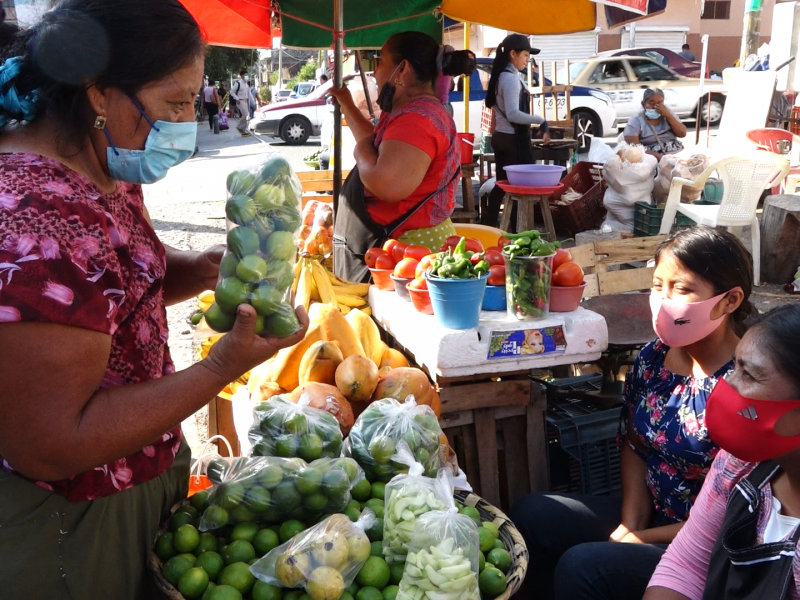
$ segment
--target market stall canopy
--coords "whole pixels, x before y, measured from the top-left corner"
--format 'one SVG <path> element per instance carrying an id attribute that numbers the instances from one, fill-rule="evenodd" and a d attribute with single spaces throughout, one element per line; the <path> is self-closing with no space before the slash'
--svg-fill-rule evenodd
<path id="1" fill-rule="evenodd" d="M 519 0 L 511 1 L 505 0 L 492 2 L 485 0 L 443 0 L 441 4 L 442 12 L 449 17 L 461 21 L 476 23 L 519 33 L 535 35 L 561 34 L 592 30 L 596 25 L 596 5 L 589 0 Z"/>
<path id="2" fill-rule="evenodd" d="M 272 48 L 272 35 L 280 35 L 278 31 L 272 32 L 272 13 L 269 0 L 180 0 L 204 31 L 209 44 L 232 47 L 255 48 Z"/>

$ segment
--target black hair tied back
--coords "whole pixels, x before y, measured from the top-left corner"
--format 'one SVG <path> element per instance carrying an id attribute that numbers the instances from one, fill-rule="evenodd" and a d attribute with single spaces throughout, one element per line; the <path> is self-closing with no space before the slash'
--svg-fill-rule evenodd
<path id="1" fill-rule="evenodd" d="M 447 46 L 443 52 L 441 72 L 445 75 L 451 76 L 464 75 L 471 75 L 477 66 L 477 62 L 475 54 L 468 50 L 455 51 Z"/>

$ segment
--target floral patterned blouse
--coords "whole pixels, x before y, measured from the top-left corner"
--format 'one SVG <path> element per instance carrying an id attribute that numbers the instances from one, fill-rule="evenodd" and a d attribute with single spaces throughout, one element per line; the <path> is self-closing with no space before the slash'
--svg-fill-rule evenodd
<path id="1" fill-rule="evenodd" d="M 0 323 L 20 321 L 56 323 L 104 333 L 111 336 L 111 349 L 100 388 L 130 385 L 160 377 L 174 371 L 167 344 L 168 328 L 163 295 L 163 280 L 166 270 L 166 252 L 144 215 L 143 195 L 139 185 L 119 184 L 114 192 L 105 194 L 90 181 L 53 159 L 31 154 L 0 154 Z M 181 443 L 181 429 L 177 426 L 134 454 L 63 481 L 35 483 L 75 501 L 89 500 L 122 491 L 157 477 L 171 465 Z M 0 467 L 13 473 L 13 467 L 0 457 Z"/>
<path id="2" fill-rule="evenodd" d="M 668 523 L 685 521 L 719 449 L 709 437 L 705 424 L 705 411 L 707 399 L 718 379 L 733 370 L 733 360 L 726 364 L 710 377 L 700 379 L 676 374 L 665 368 L 664 363 L 669 347 L 657 339 L 643 348 L 626 380 L 624 395 L 625 407 L 623 412 L 634 434 L 646 449 L 646 454 L 642 456 L 646 464 L 646 483 L 652 495 L 657 515 Z"/>

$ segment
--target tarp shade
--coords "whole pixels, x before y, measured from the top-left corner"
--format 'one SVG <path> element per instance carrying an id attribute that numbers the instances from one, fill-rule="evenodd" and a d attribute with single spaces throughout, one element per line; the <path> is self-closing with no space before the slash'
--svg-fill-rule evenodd
<path id="1" fill-rule="evenodd" d="M 410 30 L 421 31 L 430 35 L 438 41 L 442 40 L 442 16 L 436 12 L 441 0 L 344 0 L 344 43 L 346 48 L 380 48 L 393 33 Z M 333 0 L 280 0 L 278 4 L 280 12 L 284 45 L 303 48 L 327 48 L 333 46 Z"/>
<path id="2" fill-rule="evenodd" d="M 517 0 L 513 1 L 501 0 L 442 0 L 442 10 L 447 16 L 457 20 L 477 23 L 524 34 L 544 35 L 570 33 L 591 30 L 596 27 L 596 5 L 589 0 Z"/>
<path id="3" fill-rule="evenodd" d="M 261 0 L 257 2 L 250 0 L 180 0 L 205 32 L 208 42 L 213 45 L 249 48 L 272 48 L 271 13 L 268 0 Z"/>
<path id="4" fill-rule="evenodd" d="M 647 11 L 645 15 L 615 7 L 604 5 L 608 27 L 612 28 L 622 26 L 629 23 L 657 15 L 665 11 L 667 6 L 667 0 L 648 0 L 647 5 Z"/>

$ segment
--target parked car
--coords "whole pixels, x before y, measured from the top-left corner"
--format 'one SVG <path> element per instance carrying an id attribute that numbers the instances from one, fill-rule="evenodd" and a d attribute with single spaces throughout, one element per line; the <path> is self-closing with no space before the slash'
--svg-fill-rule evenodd
<path id="1" fill-rule="evenodd" d="M 292 90 L 278 90 L 275 94 L 275 103 L 283 102 L 287 101 L 292 93 Z"/>
<path id="2" fill-rule="evenodd" d="M 295 85 L 288 99 L 296 99 L 305 97 L 315 89 L 316 85 L 314 82 L 302 82 Z"/>
<path id="3" fill-rule="evenodd" d="M 651 58 L 660 64 L 667 66 L 673 71 L 686 77 L 695 78 L 701 78 L 701 63 L 689 61 L 681 56 L 676 52 L 665 48 L 651 47 L 638 47 L 623 49 L 606 51 L 597 54 L 598 57 L 623 56 L 642 56 Z M 706 65 L 706 78 L 710 77 L 710 73 L 708 65 Z"/>
<path id="4" fill-rule="evenodd" d="M 612 100 L 605 92 L 582 85 L 574 85 L 570 97 L 570 111 L 574 124 L 574 136 L 580 143 L 580 152 L 587 152 L 592 137 L 617 134 L 617 114 Z M 471 77 L 470 82 L 469 131 L 476 133 L 476 138 L 481 136 L 480 121 L 483 102 L 486 96 L 493 60 L 489 58 L 477 58 L 478 67 Z M 459 132 L 463 130 L 463 79 L 459 77 L 456 81 L 456 89 L 450 93 L 450 101 L 454 110 L 454 118 Z M 559 121 L 566 119 L 566 97 L 562 92 L 557 99 Z M 554 115 L 553 107 L 554 98 L 549 94 L 545 100 L 548 115 Z M 540 111 L 542 96 L 534 95 L 535 111 Z M 558 76 L 558 84 L 566 83 L 566 75 Z M 538 74 L 533 81 L 538 81 Z M 523 81 L 527 82 L 526 74 Z"/>
<path id="5" fill-rule="evenodd" d="M 617 56 L 613 57 L 598 57 L 570 63 L 570 72 L 573 85 L 597 88 L 608 94 L 613 100 L 617 114 L 617 118 L 621 125 L 625 123 L 633 116 L 641 112 L 641 101 L 645 88 L 659 88 L 664 92 L 665 104 L 681 119 L 695 119 L 699 100 L 699 80 L 685 77 L 678 74 L 649 57 Z M 721 120 L 725 99 L 723 82 L 718 80 L 705 80 L 705 92 L 701 107 L 701 122 L 715 124 Z"/>

